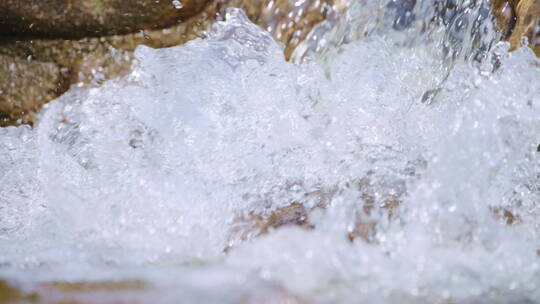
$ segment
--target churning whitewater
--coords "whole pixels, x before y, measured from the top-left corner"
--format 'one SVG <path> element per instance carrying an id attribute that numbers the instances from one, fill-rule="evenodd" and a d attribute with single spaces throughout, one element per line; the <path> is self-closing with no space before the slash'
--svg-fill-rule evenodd
<path id="1" fill-rule="evenodd" d="M 368 21 L 360 25 L 369 34 L 351 38 L 343 45 L 328 38 L 329 48 L 319 57 L 309 53 L 316 45 L 302 47 L 307 56 L 300 65 L 286 62 L 280 45 L 237 10 L 230 10 L 225 21 L 219 22 L 202 38 L 171 49 L 137 48 L 135 63 L 127 76 L 95 88 L 74 87 L 43 110 L 37 126 L 0 128 L 0 273 L 26 281 L 134 278 L 150 281 L 170 292 L 156 302 L 222 302 L 248 290 L 272 299 L 277 295 L 268 291 L 263 282 L 279 285 L 309 302 L 430 303 L 536 303 L 540 297 L 540 151 L 540 63 L 527 47 L 508 54 L 506 43 L 489 43 L 484 49 L 462 39 L 456 56 L 441 56 L 446 50 L 436 43 L 404 41 L 403 35 L 381 26 L 373 29 Z M 286 225 L 260 233 L 257 221 L 292 204 L 306 212 L 303 225 Z M 325 33 L 335 36 L 339 26 Z"/>

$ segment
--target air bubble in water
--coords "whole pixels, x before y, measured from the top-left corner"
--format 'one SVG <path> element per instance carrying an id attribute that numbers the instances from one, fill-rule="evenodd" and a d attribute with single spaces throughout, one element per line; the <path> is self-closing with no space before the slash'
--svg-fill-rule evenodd
<path id="1" fill-rule="evenodd" d="M 183 7 L 183 5 L 180 0 L 173 0 L 172 2 L 173 6 L 177 9 L 182 9 Z"/>

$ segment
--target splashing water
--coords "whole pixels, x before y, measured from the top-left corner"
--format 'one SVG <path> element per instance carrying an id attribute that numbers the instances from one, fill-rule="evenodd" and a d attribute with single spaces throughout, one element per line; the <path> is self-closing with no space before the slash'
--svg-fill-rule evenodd
<path id="1" fill-rule="evenodd" d="M 156 301 L 239 302 L 239 295 L 254 293 L 266 301 L 278 302 L 280 294 L 263 282 L 271 282 L 310 302 L 414 303 L 488 303 L 535 302 L 540 298 L 539 230 L 540 176 L 540 82 L 540 64 L 527 47 L 510 54 L 493 29 L 485 3 L 462 3 L 448 8 L 420 1 L 412 8 L 381 5 L 378 1 L 356 1 L 338 21 L 316 28 L 309 39 L 297 49 L 299 65 L 285 62 L 281 47 L 267 33 L 250 23 L 240 11 L 233 10 L 203 38 L 178 47 L 157 50 L 139 46 L 131 75 L 98 88 L 74 88 L 44 109 L 38 127 L 0 128 L 0 274 L 27 281 L 143 278 L 165 288 Z M 295 202 L 311 212 L 306 216 L 311 230 L 289 225 L 258 237 L 252 233 L 237 233 L 242 220 L 254 214 L 269 214 Z M 372 224 L 366 240 L 353 237 L 361 222 Z"/>

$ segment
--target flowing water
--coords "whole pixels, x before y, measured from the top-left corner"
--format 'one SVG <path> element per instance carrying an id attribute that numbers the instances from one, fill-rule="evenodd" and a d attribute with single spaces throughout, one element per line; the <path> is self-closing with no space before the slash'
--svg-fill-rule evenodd
<path id="1" fill-rule="evenodd" d="M 321 24 L 295 52 L 292 63 L 284 60 L 282 47 L 237 10 L 229 10 L 227 17 L 208 31 L 206 38 L 168 49 L 137 48 L 133 69 L 127 76 L 95 88 L 73 88 L 42 111 L 39 124 L 33 129 L 25 126 L 0 129 L 0 275 L 29 290 L 40 284 L 56 281 L 77 282 L 139 280 L 152 287 L 145 291 L 117 293 L 114 301 L 224 303 L 307 303 L 540 303 L 540 63 L 528 47 L 509 53 L 507 44 L 499 41 L 487 2 L 373 1 L 357 0 L 340 16 Z M 307 210 L 304 227 L 288 224 L 258 236 L 257 221 L 293 204 Z M 111 294 L 100 292 L 82 300 L 105 303 Z"/>

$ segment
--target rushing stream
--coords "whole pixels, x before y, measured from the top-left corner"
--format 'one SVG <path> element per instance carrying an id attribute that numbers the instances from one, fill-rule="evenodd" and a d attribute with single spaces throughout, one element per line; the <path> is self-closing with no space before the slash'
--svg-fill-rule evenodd
<path id="1" fill-rule="evenodd" d="M 285 61 L 282 48 L 268 33 L 249 22 L 239 10 L 229 10 L 225 19 L 208 31 L 206 38 L 168 49 L 137 48 L 135 63 L 129 75 L 96 88 L 75 87 L 43 109 L 37 126 L 0 128 L 0 276 L 30 290 L 39 283 L 57 281 L 141 280 L 154 287 L 142 293 L 121 293 L 120 300 L 154 303 L 244 303 L 310 302 L 327 303 L 540 303 L 540 63 L 526 46 L 511 53 L 496 33 L 487 3 L 461 3 L 451 8 L 441 8 L 433 1 L 420 1 L 413 7 L 358 0 L 344 14 L 317 27 L 293 55 L 294 63 Z M 301 225 L 284 225 L 261 233 L 262 222 L 292 204 L 306 212 Z M 104 302 L 111 295 L 101 292 L 86 301 Z"/>

